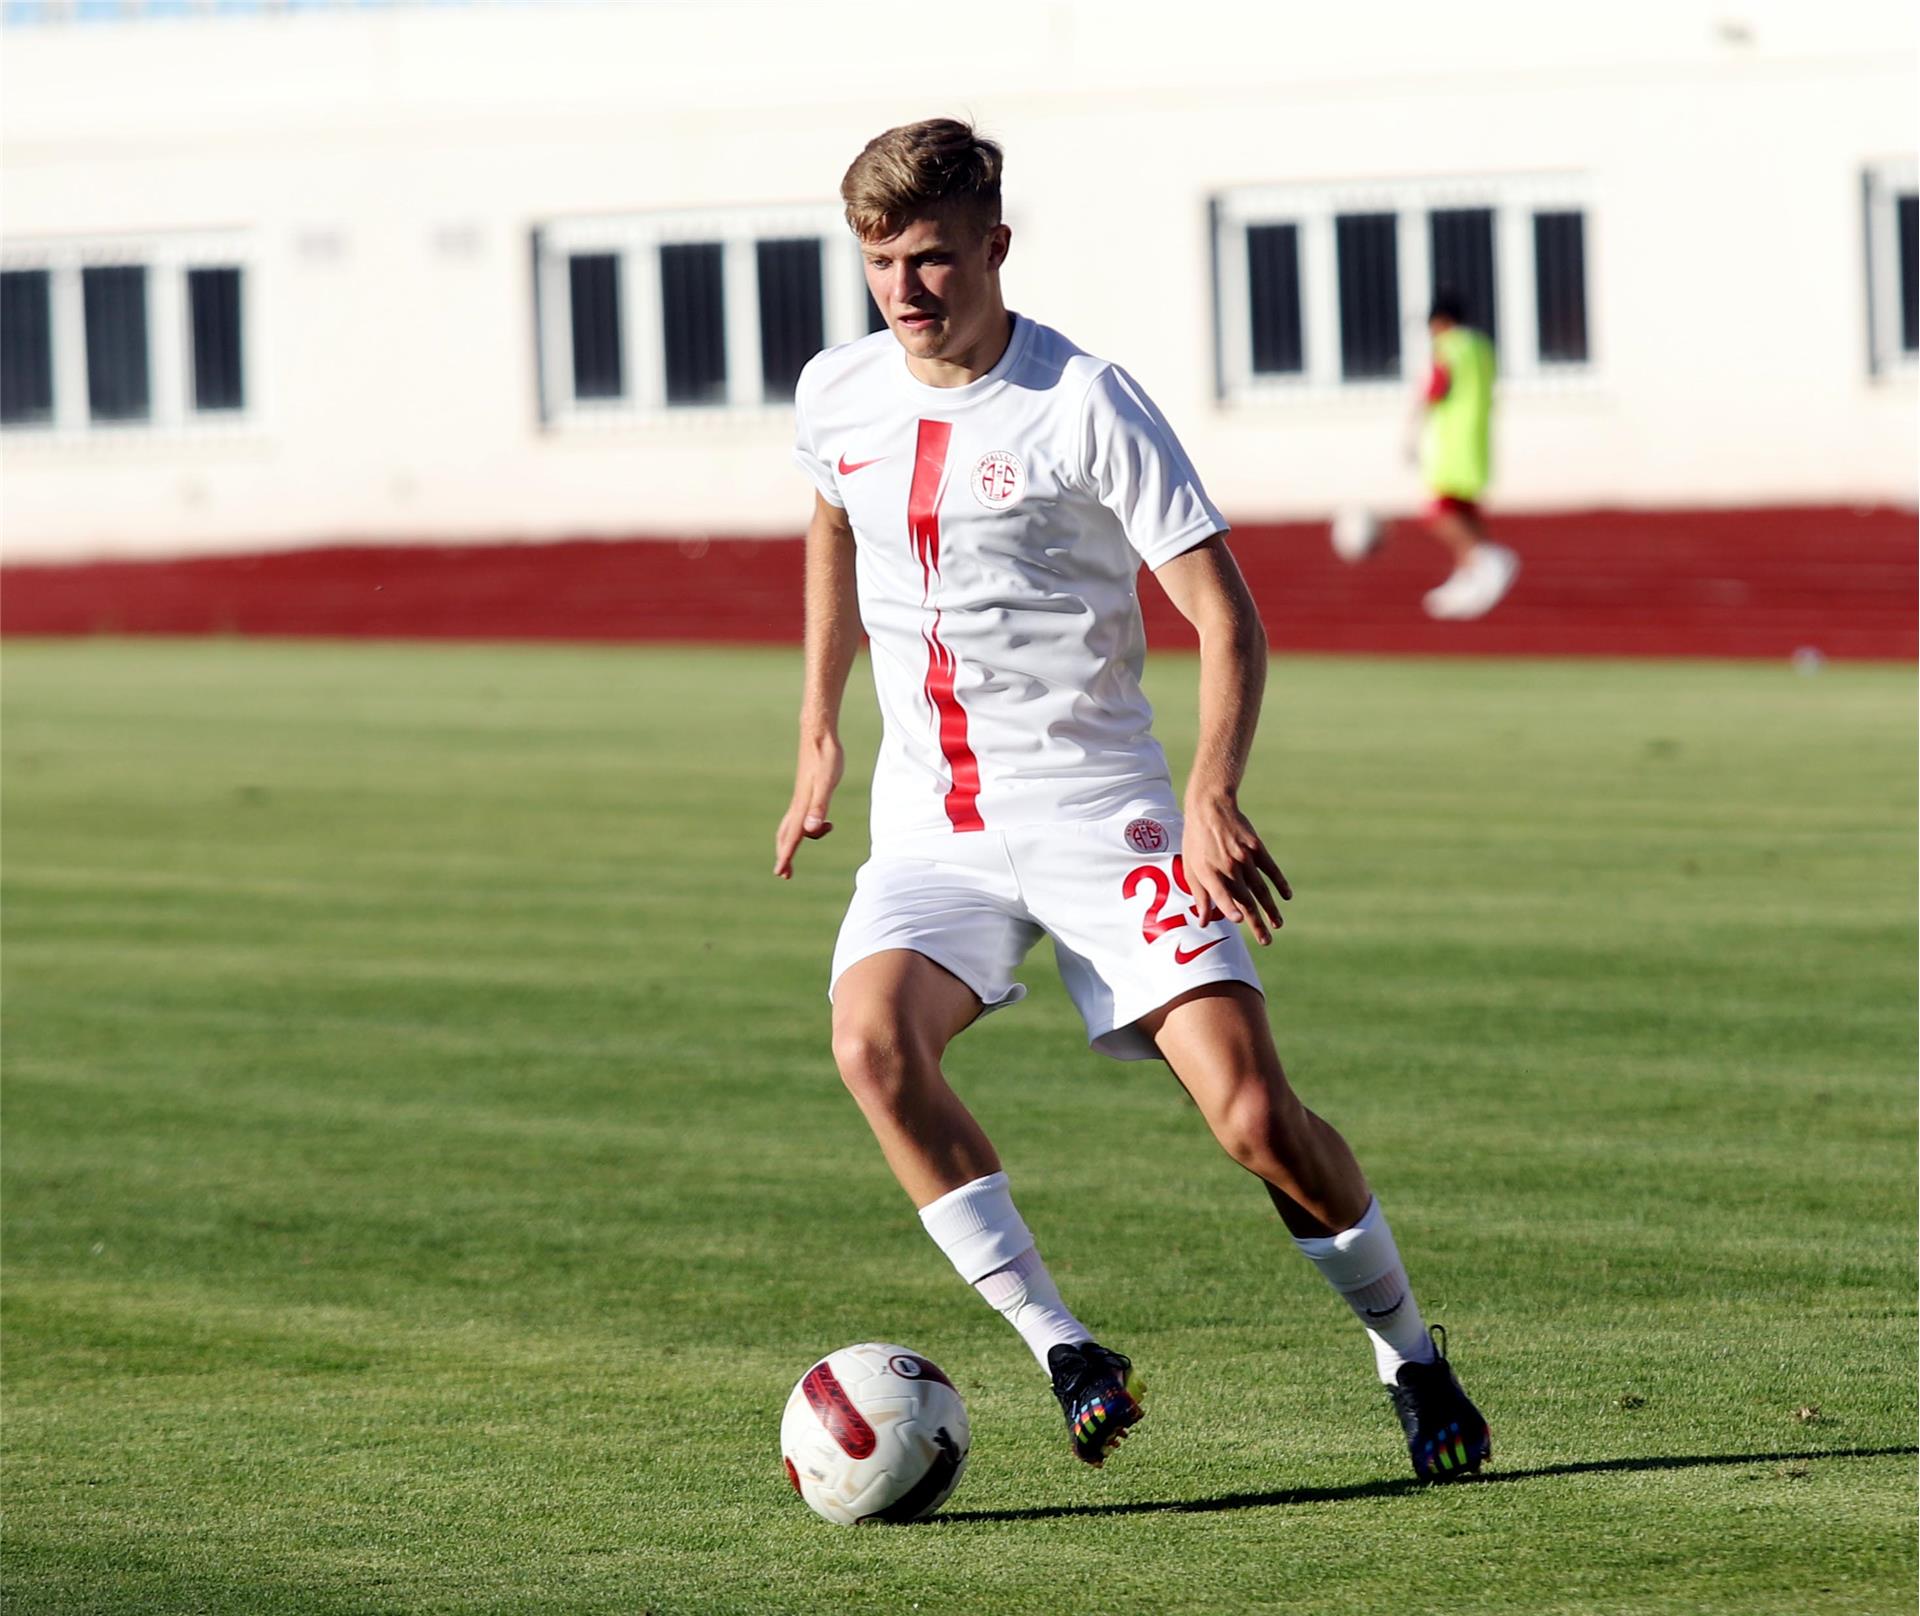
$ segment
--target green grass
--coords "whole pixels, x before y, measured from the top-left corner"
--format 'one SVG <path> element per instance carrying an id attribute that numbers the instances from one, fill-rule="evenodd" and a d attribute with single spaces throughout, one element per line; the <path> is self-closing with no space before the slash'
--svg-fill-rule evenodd
<path id="1" fill-rule="evenodd" d="M 1107 1472 L 1076 1467 L 1025 1349 L 929 1247 L 832 1073 L 823 989 L 830 942 L 864 843 L 862 778 L 790 888 L 770 879 L 770 834 L 788 789 L 798 660 L 791 653 L 90 642 L 6 649 L 5 1609 L 36 1612 L 899 1612 L 1911 1611 L 1915 1568 L 1914 738 L 1911 668 L 1321 660 L 1277 663 L 1248 803 L 1298 888 L 1289 927 L 1262 967 L 1295 1083 L 1353 1139 L 1497 1439 L 1493 1484 L 1414 1489 L 1358 1333 L 1160 1069 L 1092 1057 L 1042 950 L 1032 999 L 963 1037 L 950 1065 L 995 1138 L 1069 1301 L 1148 1372 L 1154 1417 Z M 973 1464 L 944 1516 L 917 1528 L 846 1532 L 814 1520 L 781 1477 L 775 1427 L 789 1385 L 819 1351 L 867 1337 L 904 1339 L 952 1371 L 973 1410 Z M 1170 753 L 1190 747 L 1194 664 L 1169 656 L 1153 668 Z M 872 702 L 859 683 L 848 728 L 858 777 L 872 755 Z"/>

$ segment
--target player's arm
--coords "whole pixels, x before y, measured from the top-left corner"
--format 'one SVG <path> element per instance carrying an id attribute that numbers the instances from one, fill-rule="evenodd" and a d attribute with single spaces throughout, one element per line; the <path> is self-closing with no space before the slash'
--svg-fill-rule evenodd
<path id="1" fill-rule="evenodd" d="M 1205 921 L 1218 912 L 1251 926 L 1262 945 L 1282 923 L 1278 900 L 1292 897 L 1291 887 L 1254 827 L 1239 808 L 1237 798 L 1257 726 L 1267 667 L 1267 640 L 1257 609 L 1223 536 L 1216 534 L 1156 568 L 1155 576 L 1177 608 L 1197 630 L 1200 645 L 1199 740 L 1186 792 L 1182 866 Z"/>
<path id="2" fill-rule="evenodd" d="M 827 815 L 832 794 L 842 777 L 845 756 L 837 732 L 843 693 L 858 646 L 861 631 L 855 577 L 855 539 L 846 512 L 818 495 L 805 540 L 805 667 L 798 756 L 793 796 L 776 832 L 775 875 L 791 880 L 794 855 L 802 839 L 818 839 L 832 831 Z"/>

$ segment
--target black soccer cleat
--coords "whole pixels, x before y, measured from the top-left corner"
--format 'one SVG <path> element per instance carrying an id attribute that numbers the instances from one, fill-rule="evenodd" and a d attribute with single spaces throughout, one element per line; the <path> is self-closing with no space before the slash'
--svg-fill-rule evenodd
<path id="1" fill-rule="evenodd" d="M 1436 1326 L 1431 1333 L 1438 1354 L 1431 1364 L 1404 1363 L 1388 1393 L 1407 1438 L 1409 1454 L 1416 1475 L 1420 1480 L 1451 1481 L 1475 1474 L 1491 1457 L 1491 1436 L 1487 1421 L 1462 1390 L 1446 1355 L 1444 1327 Z"/>
<path id="2" fill-rule="evenodd" d="M 1135 1392 L 1143 1388 L 1133 1374 L 1130 1359 L 1090 1341 L 1074 1345 L 1056 1345 L 1049 1351 L 1047 1363 L 1055 1394 L 1063 1410 L 1073 1452 L 1082 1461 L 1097 1468 L 1145 1413 Z"/>

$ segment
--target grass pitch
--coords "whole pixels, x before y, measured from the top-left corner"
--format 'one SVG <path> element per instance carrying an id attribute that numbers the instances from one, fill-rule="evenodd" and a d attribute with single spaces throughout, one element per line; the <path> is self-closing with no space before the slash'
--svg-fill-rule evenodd
<path id="1" fill-rule="evenodd" d="M 1279 661 L 1248 803 L 1300 894 L 1265 969 L 1283 1052 L 1304 1095 L 1348 1131 L 1390 1211 L 1419 1290 L 1496 1429 L 1493 1480 L 1451 1490 L 1413 1487 L 1359 1333 L 1160 1069 L 1090 1056 L 1043 949 L 1028 968 L 1036 996 L 963 1037 L 951 1066 L 996 1139 L 1068 1299 L 1149 1376 L 1151 1419 L 1105 1473 L 1078 1468 L 1025 1349 L 930 1248 L 833 1076 L 823 975 L 862 835 L 873 708 L 859 672 L 848 726 L 856 776 L 791 888 L 770 879 L 770 836 L 788 790 L 798 665 L 792 653 L 103 642 L 9 646 L 6 657 L 5 1609 L 28 1613 L 811 1612 L 1911 1612 L 1914 1589 L 1914 760 L 1911 668 Z M 849 1531 L 818 1523 L 786 1489 L 775 1446 L 783 1397 L 816 1353 L 864 1337 L 901 1338 L 947 1367 L 971 1402 L 972 1468 L 943 1516 L 913 1529 Z M 1150 669 L 1170 754 L 1190 747 L 1194 664 L 1164 656 Z"/>

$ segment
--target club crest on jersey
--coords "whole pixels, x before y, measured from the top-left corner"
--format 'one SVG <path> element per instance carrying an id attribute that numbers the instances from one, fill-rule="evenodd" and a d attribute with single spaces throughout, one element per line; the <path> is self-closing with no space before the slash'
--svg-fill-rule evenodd
<path id="1" fill-rule="evenodd" d="M 1158 821 L 1151 818 L 1137 818 L 1127 824 L 1123 833 L 1124 839 L 1135 852 L 1148 855 L 1164 852 L 1171 845 L 1167 829 Z"/>
<path id="2" fill-rule="evenodd" d="M 990 510 L 1002 510 L 1014 505 L 1023 497 L 1026 489 L 1026 473 L 1021 460 L 1010 451 L 991 451 L 979 457 L 973 468 L 970 481 L 973 494 L 980 504 Z"/>

